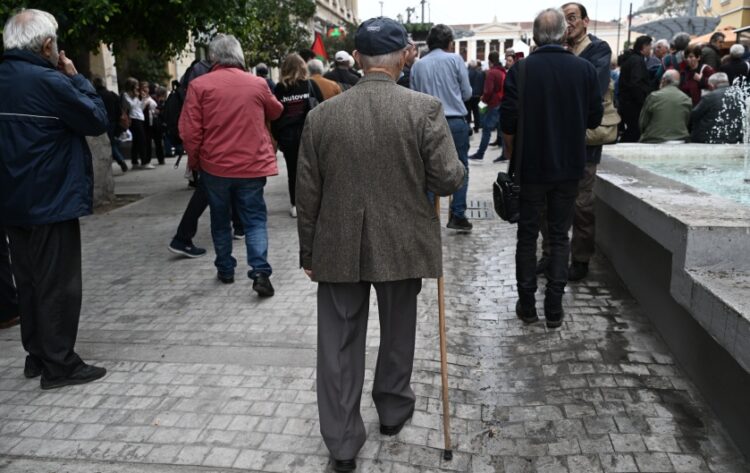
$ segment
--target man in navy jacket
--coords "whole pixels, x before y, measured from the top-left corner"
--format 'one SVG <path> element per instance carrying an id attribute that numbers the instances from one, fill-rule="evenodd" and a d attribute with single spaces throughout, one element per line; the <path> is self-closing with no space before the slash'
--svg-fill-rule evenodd
<path id="1" fill-rule="evenodd" d="M 22 343 L 28 353 L 24 373 L 28 379 L 41 375 L 41 388 L 48 389 L 92 381 L 105 375 L 106 369 L 85 364 L 74 351 L 81 306 L 81 244 L 78 218 L 92 213 L 93 193 L 93 175 L 92 158 L 84 136 L 106 133 L 108 121 L 105 105 L 92 86 L 75 68 L 62 50 L 58 54 L 56 37 L 57 23 L 53 16 L 43 11 L 27 9 L 10 18 L 3 29 L 4 55 L 0 68 L 0 222 L 5 228 L 9 239 L 13 274 L 18 289 Z"/>
<path id="2" fill-rule="evenodd" d="M 569 250 L 568 232 L 571 225 L 579 181 L 583 175 L 586 161 L 586 129 L 600 126 L 603 114 L 602 99 L 596 71 L 591 63 L 564 49 L 562 45 L 567 26 L 562 11 L 547 8 L 534 21 L 534 40 L 539 48 L 527 58 L 512 67 L 506 79 L 504 99 L 501 106 L 501 124 L 507 151 L 513 158 L 512 167 L 517 159 L 521 159 L 521 192 L 516 259 L 517 286 L 519 298 L 516 308 L 517 315 L 527 324 L 538 320 L 535 307 L 536 277 L 536 242 L 539 231 L 540 212 L 546 207 L 547 222 L 551 251 L 544 307 L 547 326 L 551 328 L 560 327 L 563 317 L 562 298 L 568 275 L 567 263 Z M 519 67 L 525 67 L 523 97 L 519 97 Z M 520 127 L 523 131 L 520 140 L 514 139 Z M 519 108 L 524 110 L 522 124 L 519 119 Z"/>

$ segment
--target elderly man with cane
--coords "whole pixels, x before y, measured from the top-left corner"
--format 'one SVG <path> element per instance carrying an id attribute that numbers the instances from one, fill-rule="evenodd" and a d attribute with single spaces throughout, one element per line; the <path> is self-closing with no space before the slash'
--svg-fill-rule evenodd
<path id="1" fill-rule="evenodd" d="M 367 438 L 360 408 L 365 368 L 366 332 L 370 289 L 373 285 L 377 293 L 380 319 L 381 339 L 372 393 L 384 435 L 397 435 L 414 411 L 415 395 L 410 386 L 415 342 L 417 299 L 424 278 L 436 278 L 442 275 L 440 224 L 426 193 L 450 195 L 463 185 L 465 173 L 450 136 L 450 131 L 440 100 L 396 85 L 408 53 L 407 33 L 401 25 L 387 18 L 375 18 L 362 23 L 355 34 L 355 56 L 366 76 L 349 91 L 319 105 L 307 116 L 298 167 L 297 194 L 301 265 L 312 280 L 318 282 L 318 341 L 317 386 L 321 433 L 332 456 L 334 471 L 350 471 L 356 468 L 355 457 Z"/>

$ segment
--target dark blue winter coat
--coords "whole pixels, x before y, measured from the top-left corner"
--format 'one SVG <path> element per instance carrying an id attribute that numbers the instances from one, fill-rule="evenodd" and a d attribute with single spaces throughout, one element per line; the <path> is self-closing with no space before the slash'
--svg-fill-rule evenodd
<path id="1" fill-rule="evenodd" d="M 12 49 L 5 52 L 0 67 L 0 225 L 36 225 L 53 223 L 77 218 L 91 213 L 93 200 L 93 176 L 92 157 L 84 137 L 106 133 L 108 118 L 104 103 L 90 83 L 80 74 L 69 77 L 58 71 L 43 57 L 28 51 Z"/>
<path id="2" fill-rule="evenodd" d="M 521 181 L 526 183 L 543 184 L 571 180 L 579 180 L 583 175 L 586 156 L 585 134 L 587 128 L 592 129 L 600 125 L 603 114 L 602 98 L 596 70 L 589 62 L 556 45 L 546 45 L 537 49 L 527 58 L 512 66 L 506 78 L 504 99 L 501 106 L 501 126 L 504 133 L 516 136 L 519 125 L 518 73 L 520 64 L 526 63 L 523 105 L 524 109 L 522 147 Z M 519 148 L 519 143 L 516 138 L 514 149 L 514 156 Z"/>

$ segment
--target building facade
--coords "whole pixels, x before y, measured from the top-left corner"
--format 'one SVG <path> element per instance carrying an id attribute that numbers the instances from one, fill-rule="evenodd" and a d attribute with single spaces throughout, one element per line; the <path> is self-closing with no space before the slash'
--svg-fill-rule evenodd
<path id="1" fill-rule="evenodd" d="M 750 26 L 750 0 L 702 0 L 698 2 L 697 14 L 700 16 L 719 16 L 721 20 L 717 29 L 720 30 L 726 27 L 739 28 L 746 26 Z"/>
<path id="2" fill-rule="evenodd" d="M 348 23 L 353 24 L 358 24 L 358 0 L 316 0 L 316 12 L 313 21 L 313 30 L 324 34 L 331 28 L 343 26 Z"/>
<path id="3" fill-rule="evenodd" d="M 516 53 L 521 53 L 528 56 L 533 40 L 533 22 L 506 23 L 498 22 L 496 17 L 492 23 L 451 25 L 457 35 L 454 43 L 455 51 L 466 61 L 475 60 L 483 62 L 486 66 L 487 57 L 491 51 L 498 51 L 503 60 L 505 51 L 511 49 Z M 588 31 L 608 43 L 614 52 L 621 52 L 627 33 L 627 29 L 620 26 L 615 22 L 604 22 L 591 20 Z M 620 47 L 617 46 L 619 41 Z"/>

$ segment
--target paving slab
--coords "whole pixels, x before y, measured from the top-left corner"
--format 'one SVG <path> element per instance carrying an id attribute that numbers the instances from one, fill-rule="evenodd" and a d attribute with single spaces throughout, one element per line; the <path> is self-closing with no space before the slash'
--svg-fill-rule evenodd
<path id="1" fill-rule="evenodd" d="M 270 179 L 267 188 L 270 252 L 276 296 L 261 301 L 252 293 L 250 281 L 239 277 L 233 286 L 216 282 L 207 215 L 202 220 L 195 242 L 209 248 L 209 255 L 197 260 L 179 259 L 165 250 L 190 194 L 180 173 L 165 165 L 153 171 L 115 172 L 116 192 L 142 196 L 136 203 L 82 220 L 84 300 L 77 347 L 84 360 L 107 367 L 109 375 L 95 383 L 42 392 L 37 380 L 25 380 L 18 328 L 0 331 L 0 472 L 143 472 L 150 473 L 247 471 L 315 472 L 330 471 L 328 454 L 320 436 L 315 398 L 316 288 L 298 268 L 296 221 L 289 217 L 284 162 L 280 157 L 281 175 Z M 515 228 L 495 218 L 475 219 L 472 234 L 443 233 L 454 460 L 443 460 L 436 282 L 426 280 L 420 297 L 413 386 L 418 397 L 414 417 L 397 438 L 381 437 L 370 392 L 379 334 L 374 294 L 368 331 L 367 372 L 362 407 L 369 437 L 359 457 L 359 472 L 425 473 L 434 471 L 513 472 L 691 471 L 744 472 L 749 468 L 639 307 L 602 257 L 594 258 L 589 279 L 569 286 L 563 301 L 568 316 L 560 330 L 549 330 L 541 323 L 525 326 L 515 317 Z M 491 199 L 491 182 L 505 165 L 491 163 L 492 151 L 483 163 L 471 163 L 470 199 L 478 217 Z M 234 245 L 241 275 L 246 251 L 240 241 Z"/>

